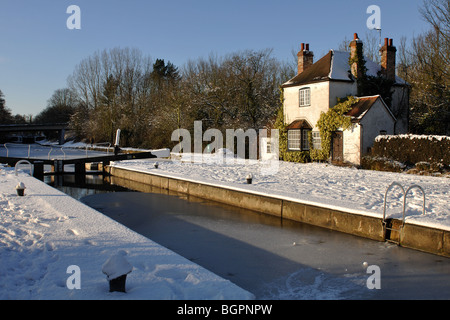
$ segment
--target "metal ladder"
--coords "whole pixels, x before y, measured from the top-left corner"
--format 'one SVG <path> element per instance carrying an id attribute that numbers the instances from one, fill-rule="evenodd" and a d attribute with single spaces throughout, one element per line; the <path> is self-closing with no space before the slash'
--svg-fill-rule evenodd
<path id="1" fill-rule="evenodd" d="M 408 193 L 412 190 L 416 188 L 420 190 L 423 196 L 423 210 L 422 214 L 425 214 L 426 200 L 425 191 L 421 186 L 417 185 L 413 185 L 409 187 L 406 191 L 401 184 L 397 182 L 393 182 L 386 190 L 384 200 L 383 220 L 384 234 L 384 238 L 386 241 L 395 243 L 400 246 L 401 237 L 403 229 L 405 224 L 406 212 L 406 202 Z M 400 187 L 403 193 L 403 202 L 402 219 L 402 223 L 398 228 L 392 227 L 392 219 L 386 219 L 386 212 L 387 198 L 388 192 L 395 186 Z M 388 235 L 388 231 L 390 232 L 394 231 L 398 232 L 398 241 L 394 240 L 390 238 L 391 234 Z"/>
<path id="2" fill-rule="evenodd" d="M 28 164 L 29 166 L 30 171 L 30 175 L 33 176 L 33 165 L 27 160 L 21 160 L 17 162 L 15 166 L 15 176 L 18 176 L 18 166 L 22 164 Z"/>

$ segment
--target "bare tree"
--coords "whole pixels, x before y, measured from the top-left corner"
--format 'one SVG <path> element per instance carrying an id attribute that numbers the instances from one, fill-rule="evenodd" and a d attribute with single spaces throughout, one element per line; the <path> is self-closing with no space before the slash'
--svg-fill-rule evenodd
<path id="1" fill-rule="evenodd" d="M 441 65 L 439 70 L 446 79 L 448 84 L 450 77 L 449 69 L 450 61 L 450 0 L 428 0 L 424 2 L 424 6 L 420 10 L 423 17 L 431 26 L 434 32 L 427 35 L 433 43 L 429 43 L 429 47 L 436 59 L 438 59 Z"/>
<path id="2" fill-rule="evenodd" d="M 180 72 L 172 63 L 159 59 L 152 61 L 150 57 L 144 57 L 139 50 L 115 48 L 96 53 L 80 62 L 68 80 L 70 88 L 77 94 L 80 103 L 72 118 L 72 124 L 84 138 L 93 138 L 96 142 L 112 140 L 115 130 L 120 128 L 126 144 L 151 148 L 169 147 L 171 143 L 170 139 L 172 131 L 178 128 L 192 129 L 195 120 L 203 120 L 204 129 L 211 128 L 222 130 L 228 128 L 257 129 L 265 126 L 274 116 L 279 100 L 279 86 L 293 75 L 291 68 L 286 64 L 281 64 L 272 57 L 272 51 L 267 49 L 258 51 L 249 50 L 230 54 L 224 57 L 211 56 L 193 61 L 189 61 Z"/>
<path id="3" fill-rule="evenodd" d="M 279 87 L 280 81 L 278 74 L 280 69 L 278 63 L 272 56 L 272 50 L 266 49 L 258 51 L 246 51 L 242 53 L 235 54 L 230 57 L 225 65 L 231 70 L 235 86 L 234 90 L 237 94 L 235 101 L 238 107 L 239 120 L 241 119 L 240 124 L 247 128 L 258 129 L 265 126 L 271 117 L 275 114 L 278 101 L 279 101 Z"/>
<path id="4" fill-rule="evenodd" d="M 450 29 L 450 0 L 429 0 L 424 2 L 423 6 L 420 10 L 423 17 L 430 25 L 431 29 L 427 32 L 414 38 L 410 49 L 400 53 L 399 73 L 410 83 L 412 88 L 410 104 L 411 108 L 411 128 L 415 133 L 438 134 L 450 134 Z"/>
<path id="5" fill-rule="evenodd" d="M 35 117 L 34 122 L 39 123 L 66 123 L 70 121 L 71 117 L 74 113 L 78 105 L 78 98 L 76 94 L 71 90 L 67 88 L 55 90 L 52 96 L 47 103 L 47 107 Z"/>
<path id="6" fill-rule="evenodd" d="M 364 44 L 363 48 L 364 52 L 364 56 L 375 62 L 379 64 L 381 60 L 380 52 L 379 51 L 381 47 L 379 32 L 378 30 L 374 30 L 365 33 L 365 37 L 362 40 Z M 341 51 L 350 52 L 350 44 L 352 40 L 349 40 L 346 36 L 338 46 L 338 50 Z"/>

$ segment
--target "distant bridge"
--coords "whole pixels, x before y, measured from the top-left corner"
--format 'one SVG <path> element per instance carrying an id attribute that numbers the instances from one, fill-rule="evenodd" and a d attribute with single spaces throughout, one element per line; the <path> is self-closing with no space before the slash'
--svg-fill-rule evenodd
<path id="1" fill-rule="evenodd" d="M 35 132 L 54 131 L 58 131 L 59 143 L 62 144 L 64 143 L 65 130 L 70 130 L 69 123 L 60 123 L 58 124 L 18 124 L 4 125 L 0 125 L 0 133 L 6 133 L 29 132 Z"/>

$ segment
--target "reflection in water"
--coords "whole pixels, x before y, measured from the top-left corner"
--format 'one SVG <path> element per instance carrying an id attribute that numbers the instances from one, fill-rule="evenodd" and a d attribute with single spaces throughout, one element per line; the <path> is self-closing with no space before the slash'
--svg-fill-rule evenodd
<path id="1" fill-rule="evenodd" d="M 111 184 L 110 177 L 99 174 L 76 175 L 74 174 L 65 174 L 63 175 L 48 175 L 44 176 L 44 182 L 53 187 L 78 200 L 85 196 L 105 193 L 118 192 L 131 192 L 131 190 L 121 186 Z"/>

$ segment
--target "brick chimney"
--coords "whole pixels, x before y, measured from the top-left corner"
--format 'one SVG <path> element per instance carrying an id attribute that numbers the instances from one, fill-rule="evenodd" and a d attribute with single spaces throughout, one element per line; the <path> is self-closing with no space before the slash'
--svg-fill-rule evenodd
<path id="1" fill-rule="evenodd" d="M 396 53 L 397 49 L 393 45 L 393 39 L 391 39 L 385 38 L 385 42 L 383 47 L 380 49 L 381 57 L 381 72 L 383 76 L 390 80 L 395 81 L 396 71 Z"/>
<path id="2" fill-rule="evenodd" d="M 297 53 L 298 59 L 298 74 L 300 74 L 313 65 L 314 61 L 314 54 L 313 52 L 309 50 L 309 44 L 301 43 L 301 50 Z"/>
<path id="3" fill-rule="evenodd" d="M 351 65 L 351 71 L 352 75 L 356 78 L 361 78 L 363 74 L 363 67 L 359 62 L 358 64 L 359 60 L 358 57 L 363 57 L 363 42 L 358 38 L 358 34 L 356 33 L 354 34 L 354 38 L 350 43 L 350 57 L 352 61 L 354 61 Z"/>

